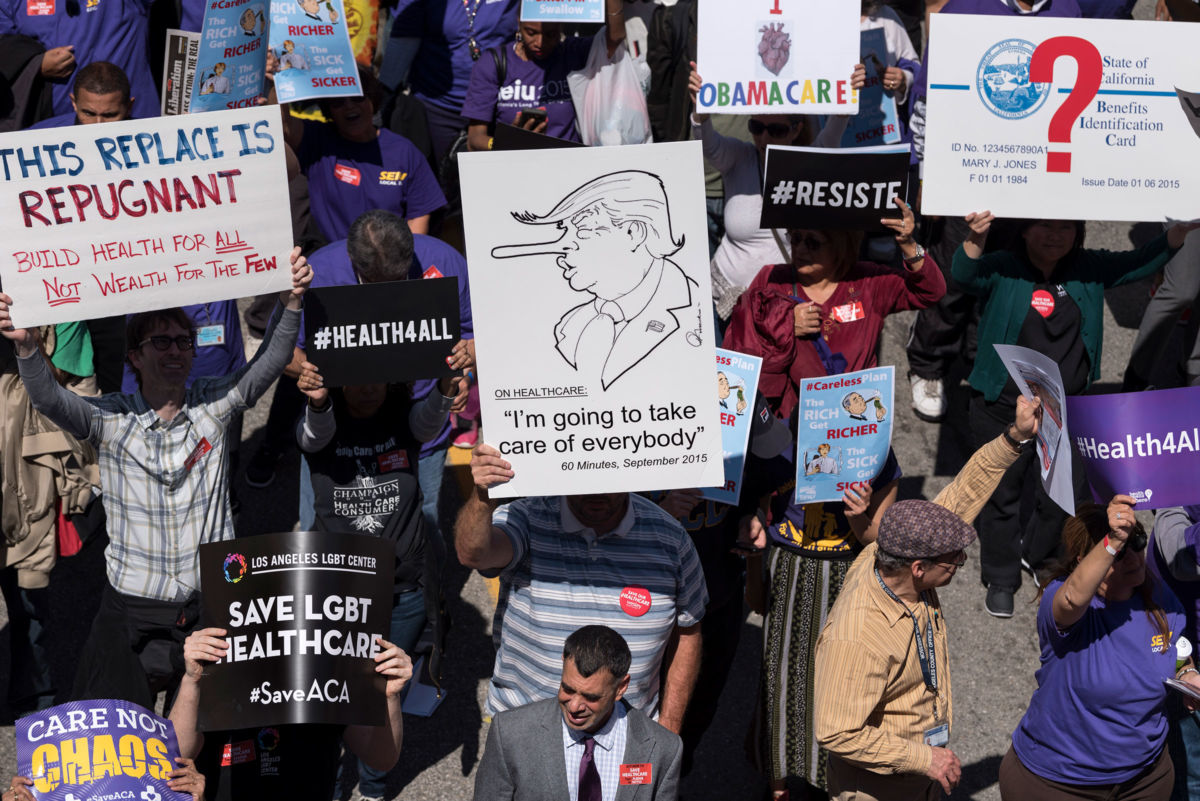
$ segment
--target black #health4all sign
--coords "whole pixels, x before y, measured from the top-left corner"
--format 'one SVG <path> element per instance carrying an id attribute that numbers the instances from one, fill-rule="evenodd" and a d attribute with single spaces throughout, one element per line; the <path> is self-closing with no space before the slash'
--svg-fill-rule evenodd
<path id="1" fill-rule="evenodd" d="M 880 218 L 901 218 L 901 211 L 893 202 L 892 197 L 905 197 L 909 164 L 909 146 L 903 145 L 842 149 L 769 146 L 767 150 L 762 212 L 760 225 L 765 228 L 851 229 L 874 231 L 884 230 Z"/>
<path id="2" fill-rule="evenodd" d="M 460 318 L 457 278 L 433 278 L 312 289 L 306 296 L 305 321 L 306 353 L 308 359 L 319 368 L 326 386 L 383 382 L 388 383 L 443 377 L 451 373 L 445 360 L 460 337 Z"/>
<path id="3" fill-rule="evenodd" d="M 202 730 L 223 730 L 290 723 L 316 723 L 382 725 L 386 719 L 385 680 L 375 672 L 376 637 L 386 637 L 390 624 L 395 560 L 393 544 L 381 538 L 322 532 L 287 532 L 200 545 L 201 578 L 206 625 L 226 629 L 230 648 L 222 661 L 206 665 L 199 716 Z"/>

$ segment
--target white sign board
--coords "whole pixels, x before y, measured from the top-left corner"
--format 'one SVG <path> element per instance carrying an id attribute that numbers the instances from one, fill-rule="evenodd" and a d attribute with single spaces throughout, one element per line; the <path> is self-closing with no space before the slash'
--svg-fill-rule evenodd
<path id="1" fill-rule="evenodd" d="M 464 215 L 483 416 L 488 420 L 486 439 L 512 463 L 515 479 L 490 491 L 493 497 L 608 492 L 722 486 L 722 439 L 717 405 L 712 402 L 715 349 L 705 221 L 701 144 L 687 142 L 603 148 L 471 153 L 461 155 Z"/>
<path id="2" fill-rule="evenodd" d="M 697 15 L 697 69 L 704 82 L 698 96 L 699 111 L 706 113 L 751 114 L 857 114 L 859 92 L 850 88 L 851 75 L 860 57 L 859 5 L 836 0 L 699 0 Z"/>
<path id="3" fill-rule="evenodd" d="M 292 286 L 288 258 L 292 242 L 284 148 L 278 111 L 274 106 L 19 132 L 0 136 L 3 173 L 0 185 L 0 280 L 14 300 L 12 318 L 17 327 L 49 324 L 262 294 Z"/>
<path id="4" fill-rule="evenodd" d="M 1153 221 L 1200 216 L 1200 140 L 1175 89 L 1200 89 L 1196 58 L 1197 29 L 1192 25 L 1133 21 L 1010 17 L 934 14 L 932 24 L 922 211 L 932 215 L 959 215 L 986 209 L 1001 217 Z"/>

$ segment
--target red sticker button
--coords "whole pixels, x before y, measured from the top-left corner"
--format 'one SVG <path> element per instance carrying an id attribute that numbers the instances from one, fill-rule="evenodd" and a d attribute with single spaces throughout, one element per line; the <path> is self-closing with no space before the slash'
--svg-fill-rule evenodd
<path id="1" fill-rule="evenodd" d="M 434 265 L 432 265 L 425 269 L 422 275 L 424 279 L 442 278 L 445 275 Z"/>
<path id="2" fill-rule="evenodd" d="M 221 766 L 226 767 L 233 765 L 241 764 L 252 761 L 256 758 L 254 742 L 251 740 L 246 740 L 233 743 L 225 743 L 223 747 L 221 761 Z"/>
<path id="3" fill-rule="evenodd" d="M 52 16 L 55 14 L 56 6 L 55 0 L 27 0 L 27 16 Z"/>
<path id="4" fill-rule="evenodd" d="M 190 471 L 199 460 L 205 455 L 213 449 L 206 437 L 202 439 L 195 447 L 184 463 L 185 471 Z"/>
<path id="5" fill-rule="evenodd" d="M 835 307 L 832 311 L 834 319 L 842 323 L 846 323 L 860 320 L 865 318 L 865 313 L 863 305 L 861 301 L 852 301 L 854 302 Z"/>
<path id="6" fill-rule="evenodd" d="M 649 591 L 644 588 L 634 586 L 630 586 L 623 589 L 620 595 L 620 606 L 625 613 L 634 617 L 640 617 L 647 613 L 651 606 L 651 596 Z"/>
<path id="7" fill-rule="evenodd" d="M 358 186 L 361 181 L 361 174 L 358 169 L 345 165 L 335 163 L 334 172 L 336 178 L 341 181 L 354 186 Z"/>
<path id="8" fill-rule="evenodd" d="M 1044 319 L 1054 312 L 1055 305 L 1055 301 L 1052 294 L 1044 290 L 1037 290 L 1032 294 L 1031 305 Z"/>
<path id="9" fill-rule="evenodd" d="M 652 780 L 652 763 L 642 763 L 638 764 L 620 764 L 620 785 L 641 785 L 650 784 Z"/>
<path id="10" fill-rule="evenodd" d="M 403 449 L 382 454 L 377 457 L 377 460 L 381 473 L 386 473 L 398 470 L 406 470 L 409 466 L 409 461 L 407 453 Z"/>

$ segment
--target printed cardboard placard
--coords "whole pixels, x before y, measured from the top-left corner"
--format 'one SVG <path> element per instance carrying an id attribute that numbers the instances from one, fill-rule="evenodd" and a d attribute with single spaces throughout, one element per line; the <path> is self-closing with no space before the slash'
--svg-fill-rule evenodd
<path id="1" fill-rule="evenodd" d="M 0 231 L 5 245 L 0 252 L 0 275 L 6 292 L 13 297 L 12 318 L 17 327 L 51 324 L 260 294 L 290 288 L 291 220 L 279 110 L 263 107 L 11 133 L 0 136 L 4 172 L 0 187 Z"/>
<path id="2" fill-rule="evenodd" d="M 1200 217 L 1200 137 L 1193 128 L 1200 105 L 1191 110 L 1176 91 L 1200 92 L 1200 77 L 1194 62 L 1196 30 L 1192 25 L 1134 21 L 936 14 L 932 19 L 922 211 L 930 215 L 960 215 L 988 209 L 999 217 L 1155 221 Z"/>
<path id="3" fill-rule="evenodd" d="M 884 230 L 880 220 L 886 218 L 899 218 L 902 213 L 892 198 L 905 198 L 909 169 L 909 145 L 839 149 L 772 146 L 767 148 L 763 202 L 760 224 L 763 228 L 792 228 Z"/>
<path id="4" fill-rule="evenodd" d="M 205 695 L 199 711 L 201 730 L 224 730 L 289 723 L 318 723 L 380 725 L 386 721 L 385 679 L 375 672 L 374 656 L 380 652 L 376 637 L 386 637 L 390 627 L 395 554 L 392 542 L 376 537 L 310 531 L 269 534 L 201 545 L 199 551 L 204 612 L 210 625 L 226 629 L 229 648 L 223 660 L 205 666 Z M 371 487 L 363 487 L 361 500 L 366 514 L 378 504 Z"/>
<path id="5" fill-rule="evenodd" d="M 743 481 L 743 474 L 755 407 L 755 400 L 762 361 L 761 357 L 753 356 L 718 348 L 716 352 L 717 370 L 717 392 L 723 448 L 724 483 L 722 487 L 701 489 L 701 497 L 734 505 L 739 502 Z"/>
<path id="6" fill-rule="evenodd" d="M 1067 435 L 1067 401 L 1057 363 L 1036 351 L 1018 346 L 994 345 L 1020 392 L 1030 401 L 1036 397 L 1042 401 L 1043 411 L 1036 440 L 1040 474 L 1046 493 L 1068 514 L 1074 514 L 1073 470 L 1069 451 L 1059 451 Z"/>
<path id="7" fill-rule="evenodd" d="M 168 785 L 169 774 L 176 768 L 180 750 L 172 722 L 136 704 L 120 700 L 88 700 L 71 702 L 32 713 L 15 722 L 17 775 L 33 779 L 32 793 L 41 801 L 77 801 L 81 799 L 157 799 L 161 801 L 190 801 L 192 795 L 173 792 Z"/>
<path id="8" fill-rule="evenodd" d="M 205 10 L 202 32 L 202 39 L 190 104 L 190 111 L 207 111 L 254 106 L 264 92 L 268 24 L 266 16 L 268 9 L 267 0 L 208 0 Z"/>
<path id="9" fill-rule="evenodd" d="M 279 60 L 279 70 L 274 77 L 279 103 L 287 103 L 316 98 L 361 96 L 362 92 L 342 0 L 271 0 L 270 47 Z"/>
<path id="10" fill-rule="evenodd" d="M 873 481 L 886 462 L 892 438 L 894 366 L 885 366 L 862 371 L 808 379 L 801 383 L 798 404 L 795 503 L 842 501 L 847 485 Z"/>
<path id="11" fill-rule="evenodd" d="M 306 355 L 319 369 L 326 386 L 384 382 L 388 383 L 443 377 L 452 373 L 445 361 L 460 337 L 459 301 L 456 278 L 434 278 L 417 281 L 397 281 L 313 289 L 306 297 L 305 322 Z"/>
<path id="12" fill-rule="evenodd" d="M 161 112 L 164 116 L 185 114 L 189 111 L 192 88 L 198 60 L 201 41 L 199 33 L 174 29 L 167 29 L 166 34 L 161 101 Z"/>
<path id="13" fill-rule="evenodd" d="M 488 441 L 512 463 L 516 478 L 489 491 L 495 497 L 712 487 L 724 484 L 719 416 L 712 397 L 715 334 L 712 321 L 700 142 L 623 146 L 617 166 L 605 147 L 461 155 L 467 257 L 471 267 L 472 307 L 480 365 L 480 393 Z M 535 183 L 521 176 L 540 175 Z"/>
<path id="14" fill-rule="evenodd" d="M 859 94 L 859 112 L 850 118 L 840 143 L 841 148 L 847 148 L 900 143 L 902 136 L 895 94 L 884 90 L 883 77 L 889 59 L 885 32 L 881 27 L 860 31 L 860 61 L 866 69 L 866 84 Z"/>
<path id="15" fill-rule="evenodd" d="M 1072 421 L 1071 440 L 1082 459 L 1096 501 L 1104 505 L 1117 493 L 1133 496 L 1139 510 L 1189 505 L 1197 502 L 1196 480 L 1200 475 L 1200 428 L 1197 424 L 1196 411 L 1200 406 L 1200 387 L 1191 387 L 1121 394 L 1072 397 L 1066 399 Z"/>
<path id="16" fill-rule="evenodd" d="M 859 6 L 837 0 L 700 0 L 697 9 L 697 68 L 704 82 L 698 96 L 698 110 L 705 113 L 748 114 L 857 114 L 860 93 L 850 87 L 851 76 L 859 57 Z"/>

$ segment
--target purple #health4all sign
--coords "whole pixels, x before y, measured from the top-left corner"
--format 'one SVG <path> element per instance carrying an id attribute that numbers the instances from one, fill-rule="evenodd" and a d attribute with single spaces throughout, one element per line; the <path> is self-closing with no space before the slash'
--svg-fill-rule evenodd
<path id="1" fill-rule="evenodd" d="M 190 801 L 192 796 L 171 791 L 166 783 L 180 753 L 172 723 L 136 704 L 115 700 L 94 700 L 67 703 L 23 717 L 15 723 L 17 774 L 33 779 L 32 791 L 36 798 L 46 801 L 85 801 L 89 799 L 141 799 L 145 801 Z"/>
<path id="2" fill-rule="evenodd" d="M 1089 483 L 1098 502 L 1106 502 L 1117 493 L 1134 497 L 1139 509 L 1154 509 L 1200 503 L 1200 428 L 1200 386 L 1145 392 L 1068 398 L 1071 441 L 1085 464 Z"/>

